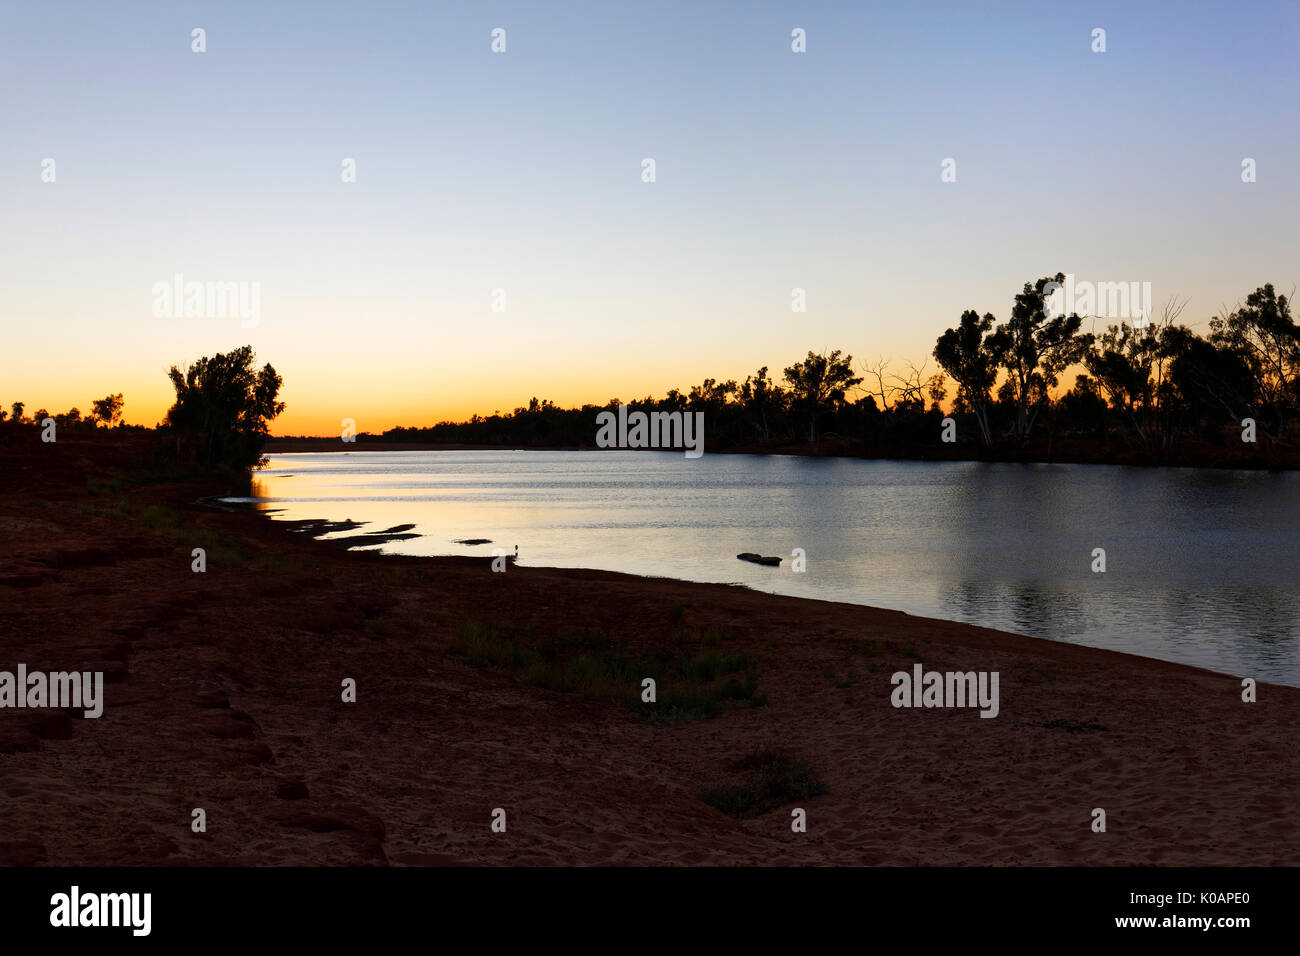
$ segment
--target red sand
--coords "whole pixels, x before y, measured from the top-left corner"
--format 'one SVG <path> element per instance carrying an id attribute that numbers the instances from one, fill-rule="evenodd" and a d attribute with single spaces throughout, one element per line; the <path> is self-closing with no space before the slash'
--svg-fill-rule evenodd
<path id="1" fill-rule="evenodd" d="M 159 508 L 142 516 L 123 513 L 114 493 L 86 488 L 135 453 L 126 443 L 75 435 L 44 447 L 11 428 L 0 441 L 0 669 L 103 669 L 108 681 L 104 717 L 95 721 L 48 711 L 0 709 L 0 864 L 103 864 L 1300 864 L 1295 802 L 1300 789 L 1295 728 L 1300 721 L 1300 689 L 1260 684 L 1258 703 L 1244 704 L 1238 677 L 876 609 L 763 595 L 745 590 L 595 572 L 518 567 L 493 575 L 485 560 L 396 559 L 343 551 L 290 533 L 257 516 L 214 512 L 192 503 L 212 485 L 128 485 L 130 500 Z M 731 708 L 715 719 L 668 726 L 646 724 L 625 707 L 529 687 L 510 673 L 472 668 L 445 649 L 465 621 L 478 619 L 533 641 L 563 628 L 602 629 L 633 650 L 655 646 L 686 629 L 728 629 L 722 648 L 756 653 L 767 706 Z M 753 818 L 735 820 L 700 801 L 700 788 L 736 778 L 726 768 L 736 757 L 775 745 L 810 763 L 829 791 Z M 982 720 L 976 710 L 893 709 L 889 677 L 918 659 L 929 669 L 1000 672 L 1000 716 Z M 208 547 L 208 572 L 191 572 L 191 547 Z M 807 833 L 790 832 L 793 806 L 807 809 Z M 357 680 L 358 703 L 341 703 L 340 681 Z M 207 833 L 190 832 L 191 809 L 206 810 Z M 1089 828 L 1096 806 L 1107 810 L 1107 833 Z M 489 829 L 496 807 L 507 810 L 507 833 Z"/>

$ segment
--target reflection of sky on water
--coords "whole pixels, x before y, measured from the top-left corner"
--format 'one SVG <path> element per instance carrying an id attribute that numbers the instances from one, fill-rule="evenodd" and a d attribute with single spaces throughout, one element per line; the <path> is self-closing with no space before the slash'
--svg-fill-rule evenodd
<path id="1" fill-rule="evenodd" d="M 713 455 L 692 461 L 677 453 L 481 451 L 278 455 L 253 487 L 279 518 L 351 518 L 370 532 L 413 521 L 421 537 L 384 547 L 402 553 L 490 555 L 492 547 L 519 548 L 521 564 L 600 568 L 705 581 L 738 582 L 767 591 L 880 606 L 1178 661 L 1300 686 L 1300 474 L 1054 465 L 895 462 Z M 764 568 L 735 560 L 741 550 L 781 555 L 781 568 Z M 807 550 L 807 574 L 790 572 L 791 550 Z M 1092 550 L 1106 549 L 1107 573 L 1091 573 Z M 489 537 L 491 544 L 464 547 L 454 540 Z"/>

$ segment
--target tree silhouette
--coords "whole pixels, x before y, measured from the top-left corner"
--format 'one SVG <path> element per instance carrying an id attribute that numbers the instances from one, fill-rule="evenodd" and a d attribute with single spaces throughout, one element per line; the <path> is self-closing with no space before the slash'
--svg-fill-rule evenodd
<path id="1" fill-rule="evenodd" d="M 268 422 L 284 410 L 284 403 L 276 400 L 283 380 L 269 363 L 259 371 L 254 368 L 254 353 L 251 346 L 243 346 L 230 353 L 201 358 L 183 372 L 173 365 L 168 374 L 176 391 L 176 402 L 167 413 L 163 424 L 179 432 L 200 437 L 199 460 L 204 465 L 245 468 L 264 463 L 261 453 L 269 433 Z"/>
<path id="2" fill-rule="evenodd" d="M 92 409 L 91 418 L 103 423 L 110 427 L 120 423 L 125 400 L 120 392 L 92 402 Z"/>
<path id="3" fill-rule="evenodd" d="M 1239 423 L 1249 407 L 1254 389 L 1251 369 L 1242 354 L 1235 350 L 1218 347 L 1184 326 L 1175 326 L 1166 331 L 1164 347 L 1170 358 L 1168 380 L 1183 410 L 1194 425 L 1203 420 Z"/>
<path id="4" fill-rule="evenodd" d="M 749 414 L 755 419 L 754 424 L 763 439 L 767 440 L 771 438 L 770 416 L 780 409 L 785 399 L 784 391 L 768 377 L 768 366 L 762 366 L 753 376 L 748 377 L 737 393 L 739 400 Z"/>
<path id="5" fill-rule="evenodd" d="M 1049 399 L 1051 389 L 1057 385 L 1060 373 L 1080 360 L 1091 343 L 1091 336 L 1079 335 L 1082 318 L 1074 313 L 1049 318 L 1045 310 L 1044 287 L 1050 283 L 1064 284 L 1064 273 L 1059 273 L 1053 278 L 1041 278 L 1034 283 L 1026 283 L 1016 298 L 1009 320 L 995 332 L 990 344 L 1009 374 L 1005 385 L 1016 408 L 1015 436 L 1023 441 L 1029 438 L 1038 414 Z"/>
<path id="6" fill-rule="evenodd" d="M 864 380 L 852 374 L 852 355 L 842 355 L 838 349 L 827 355 L 809 351 L 805 360 L 784 369 L 784 377 L 790 387 L 793 404 L 806 416 L 810 442 L 815 442 L 818 415 L 835 411 L 845 403 L 847 390 L 859 385 Z"/>
<path id="7" fill-rule="evenodd" d="M 981 318 L 974 309 L 963 312 L 958 328 L 950 328 L 938 339 L 933 354 L 939 366 L 959 384 L 957 400 L 968 406 L 976 418 L 983 445 L 992 445 L 992 434 L 989 422 L 988 411 L 992 401 L 991 392 L 997 377 L 999 366 L 998 357 L 992 345 L 992 330 L 995 320 L 990 312 Z"/>
<path id="8" fill-rule="evenodd" d="M 1008 457 L 1041 454 L 1029 440 L 1042 434 L 1050 457 L 1054 439 L 1084 439 L 1104 447 L 1064 452 L 1104 459 L 1117 454 L 1149 461 L 1219 457 L 1230 426 L 1239 427 L 1243 416 L 1256 416 L 1274 442 L 1288 443 L 1300 435 L 1300 346 L 1288 299 L 1263 285 L 1233 312 L 1216 321 L 1217 331 L 1206 338 L 1177 322 L 1186 301 L 1174 299 L 1149 323 L 1114 325 L 1099 335 L 1083 334 L 1081 316 L 1048 315 L 1044 292 L 1061 276 L 1025 284 L 1008 321 L 999 327 L 994 316 L 969 310 L 937 340 L 932 354 L 944 372 L 958 383 L 950 413 L 991 452 Z M 850 356 L 824 350 L 787 367 L 779 386 L 763 367 L 740 383 L 711 377 L 690 388 L 628 401 L 629 407 L 646 413 L 700 411 L 708 414 L 710 449 L 765 450 L 817 441 L 819 435 L 833 433 L 843 440 L 836 453 L 925 458 L 938 450 L 946 378 L 906 362 L 905 374 L 894 373 L 884 358 L 861 369 L 869 386 L 850 393 L 865 380 L 852 374 Z M 510 413 L 384 431 L 383 440 L 440 444 L 585 447 L 593 441 L 596 413 L 621 403 L 613 398 L 607 404 L 564 408 L 536 399 Z M 1069 392 L 1059 395 L 1058 380 L 1083 370 Z M 1255 448 L 1232 445 L 1233 457 L 1257 457 Z M 1008 437 L 1021 448 L 997 447 Z M 382 437 L 359 435 L 361 443 Z"/>
<path id="9" fill-rule="evenodd" d="M 1272 409 L 1272 435 L 1280 439 L 1289 415 L 1300 403 L 1300 329 L 1291 318 L 1288 297 L 1276 295 L 1270 283 L 1248 295 L 1245 306 L 1211 320 L 1211 342 L 1220 348 L 1230 349 L 1241 355 L 1251 372 L 1254 383 L 1255 400 L 1261 408 Z"/>
<path id="10" fill-rule="evenodd" d="M 1153 326 L 1138 330 L 1129 324 L 1110 325 L 1096 341 L 1096 346 L 1084 355 L 1084 364 L 1108 399 L 1112 407 L 1126 416 L 1141 441 L 1148 441 L 1150 412 L 1155 402 L 1153 371 L 1159 352 L 1159 342 Z"/>

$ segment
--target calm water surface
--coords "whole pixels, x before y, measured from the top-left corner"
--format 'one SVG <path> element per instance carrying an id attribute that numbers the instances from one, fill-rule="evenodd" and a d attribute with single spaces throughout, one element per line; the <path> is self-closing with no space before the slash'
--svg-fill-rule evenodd
<path id="1" fill-rule="evenodd" d="M 1091 646 L 1121 650 L 1300 687 L 1300 474 L 1188 469 L 1142 469 L 1106 466 L 896 462 L 707 454 L 691 461 L 678 453 L 471 451 L 463 452 L 368 452 L 274 455 L 253 486 L 257 502 L 280 518 L 347 518 L 368 522 L 365 532 L 413 522 L 420 537 L 383 546 L 383 550 L 410 554 L 490 556 L 493 547 L 519 548 L 521 564 L 604 569 L 711 582 L 734 582 L 765 591 L 884 607 Z M 780 568 L 751 565 L 734 557 L 743 550 L 784 557 Z M 807 551 L 807 573 L 792 573 L 790 557 L 796 547 Z M 1106 549 L 1106 573 L 1091 572 L 1094 548 Z M 463 547 L 454 540 L 487 537 L 493 544 Z"/>

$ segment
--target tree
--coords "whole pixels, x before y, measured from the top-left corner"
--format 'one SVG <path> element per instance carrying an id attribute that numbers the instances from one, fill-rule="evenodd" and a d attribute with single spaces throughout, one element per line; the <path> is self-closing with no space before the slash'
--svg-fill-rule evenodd
<path id="1" fill-rule="evenodd" d="M 865 390 L 881 411 L 887 410 L 892 403 L 891 398 L 897 390 L 895 386 L 886 383 L 886 376 L 889 372 L 890 360 L 880 356 L 874 364 L 864 364 L 863 368 L 864 376 L 875 381 L 874 387 L 868 386 Z"/>
<path id="2" fill-rule="evenodd" d="M 23 416 L 26 404 L 20 401 L 15 401 L 11 407 L 11 418 L 16 423 L 21 423 L 25 420 Z"/>
<path id="3" fill-rule="evenodd" d="M 893 388 L 898 397 L 895 404 L 895 409 L 913 409 L 924 412 L 927 394 L 935 405 L 946 396 L 945 379 L 942 372 L 926 376 L 925 367 L 928 362 L 923 362 L 920 368 L 909 362 L 906 375 L 893 375 L 896 384 Z"/>
<path id="4" fill-rule="evenodd" d="M 784 391 L 768 377 L 768 366 L 763 366 L 752 376 L 747 378 L 738 391 L 739 400 L 746 410 L 756 418 L 755 425 L 765 440 L 770 438 L 770 429 L 769 414 L 779 410 L 784 399 Z"/>
<path id="5" fill-rule="evenodd" d="M 702 411 L 712 415 L 717 414 L 727 403 L 730 397 L 738 391 L 735 381 L 731 380 L 720 383 L 712 378 L 708 378 L 700 385 L 691 387 L 688 397 L 688 407 L 693 411 Z"/>
<path id="6" fill-rule="evenodd" d="M 1049 317 L 1045 310 L 1044 287 L 1050 283 L 1063 284 L 1066 278 L 1062 272 L 1052 278 L 1041 278 L 1032 284 L 1027 283 L 1016 297 L 1010 318 L 994 335 L 991 344 L 1008 373 L 1009 397 L 1013 400 L 1016 413 L 1014 434 L 1023 441 L 1029 438 L 1038 415 L 1063 371 L 1078 361 L 1091 342 L 1091 336 L 1079 334 L 1083 319 L 1076 313 Z"/>
<path id="7" fill-rule="evenodd" d="M 92 408 L 91 419 L 99 421 L 110 427 L 121 423 L 124 400 L 120 392 L 92 402 Z"/>
<path id="8" fill-rule="evenodd" d="M 791 389 L 793 404 L 807 416 L 810 442 L 815 442 L 817 415 L 837 410 L 845 402 L 847 391 L 861 383 L 863 378 L 852 375 L 852 357 L 836 350 L 827 355 L 809 351 L 805 360 L 784 369 L 784 377 Z"/>
<path id="9" fill-rule="evenodd" d="M 1176 432 L 1165 401 L 1172 395 L 1167 383 L 1169 364 L 1183 340 L 1173 329 L 1187 301 L 1172 299 L 1165 305 L 1160 319 L 1141 328 L 1126 324 L 1112 325 L 1093 341 L 1082 362 L 1094 378 L 1093 384 L 1109 401 L 1110 407 L 1124 415 L 1142 444 L 1170 447 Z"/>
<path id="10" fill-rule="evenodd" d="M 1153 380 L 1153 369 L 1159 350 L 1158 339 L 1151 326 L 1140 330 L 1126 324 L 1109 326 L 1084 357 L 1084 364 L 1113 408 L 1126 416 L 1140 440 L 1145 444 L 1149 437 L 1149 420 L 1155 401 L 1155 384 Z"/>
<path id="11" fill-rule="evenodd" d="M 1067 433 L 1080 433 L 1099 440 L 1105 440 L 1107 402 L 1098 391 L 1095 382 L 1086 375 L 1076 375 L 1075 387 L 1056 402 L 1056 417 Z"/>
<path id="12" fill-rule="evenodd" d="M 1211 341 L 1216 347 L 1234 350 L 1243 357 L 1251 371 L 1254 382 L 1255 399 L 1274 427 L 1273 436 L 1280 440 L 1290 413 L 1300 404 L 1300 330 L 1291 318 L 1288 297 L 1276 295 L 1270 283 L 1248 295 L 1245 306 L 1211 320 Z"/>
<path id="13" fill-rule="evenodd" d="M 943 370 L 958 383 L 957 400 L 970 408 L 977 421 L 983 445 L 987 447 L 993 443 L 988 416 L 989 407 L 992 402 L 991 391 L 998 375 L 999 359 L 993 341 L 994 316 L 988 312 L 981 318 L 975 310 L 968 310 L 963 313 L 958 327 L 946 330 L 937 341 L 933 355 Z"/>
<path id="14" fill-rule="evenodd" d="M 1252 371 L 1245 357 L 1235 350 L 1217 347 L 1185 326 L 1177 325 L 1167 329 L 1162 337 L 1163 350 L 1169 358 L 1167 380 L 1183 409 L 1194 424 L 1206 419 L 1223 423 L 1239 424 L 1250 403 L 1255 386 Z"/>
<path id="15" fill-rule="evenodd" d="M 167 413 L 163 424 L 179 432 L 197 435 L 200 440 L 199 459 L 204 465 L 248 468 L 264 463 L 261 454 L 269 429 L 268 422 L 282 412 L 285 406 L 276 399 L 283 381 L 269 363 L 260 370 L 254 369 L 254 353 L 251 346 L 243 346 L 227 354 L 217 353 L 211 358 L 203 357 L 184 371 L 173 365 L 168 374 L 176 391 L 176 402 Z"/>

